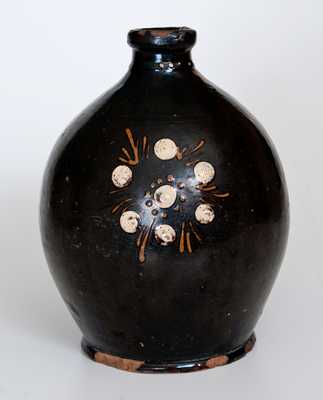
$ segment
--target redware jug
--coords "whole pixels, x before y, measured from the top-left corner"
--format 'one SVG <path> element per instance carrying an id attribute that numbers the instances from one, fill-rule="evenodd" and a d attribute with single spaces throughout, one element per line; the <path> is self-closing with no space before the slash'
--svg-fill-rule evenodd
<path id="1" fill-rule="evenodd" d="M 42 240 L 50 269 L 62 297 L 83 334 L 82 348 L 93 360 L 125 370 L 143 372 L 179 372 L 210 368 L 237 360 L 251 350 L 255 342 L 254 329 L 279 270 L 286 243 L 288 228 L 288 199 L 282 168 L 276 152 L 263 128 L 235 101 L 200 75 L 194 67 L 190 53 L 196 39 L 196 31 L 185 27 L 140 29 L 128 32 L 128 43 L 133 49 L 133 58 L 129 71 L 119 83 L 100 97 L 76 118 L 60 137 L 49 159 L 43 182 L 40 213 Z"/>

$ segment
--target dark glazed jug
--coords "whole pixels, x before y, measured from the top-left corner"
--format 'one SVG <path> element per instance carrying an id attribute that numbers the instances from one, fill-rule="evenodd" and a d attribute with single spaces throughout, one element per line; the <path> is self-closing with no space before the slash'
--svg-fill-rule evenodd
<path id="1" fill-rule="evenodd" d="M 44 178 L 41 202 L 41 232 L 49 267 L 64 300 L 83 334 L 82 348 L 93 360 L 125 370 L 143 372 L 179 372 L 208 368 L 229 363 L 241 357 L 251 350 L 255 341 L 253 331 L 278 272 L 286 244 L 288 225 L 288 201 L 284 177 L 278 157 L 264 130 L 231 98 L 202 77 L 193 66 L 189 52 L 196 41 L 196 32 L 188 28 L 154 28 L 129 31 L 128 42 L 133 49 L 133 60 L 128 73 L 117 85 L 94 102 L 69 126 L 59 139 L 50 157 Z"/>

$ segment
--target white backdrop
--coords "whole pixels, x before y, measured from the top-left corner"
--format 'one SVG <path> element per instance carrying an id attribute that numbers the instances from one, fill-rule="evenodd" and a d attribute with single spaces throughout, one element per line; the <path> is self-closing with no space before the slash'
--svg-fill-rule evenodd
<path id="1" fill-rule="evenodd" d="M 323 211 L 322 167 L 323 125 L 322 121 L 323 63 L 323 3 L 319 0 L 249 0 L 149 1 L 144 0 L 111 2 L 96 0 L 2 0 L 0 7 L 0 231 L 1 260 L 0 265 L 0 400 L 43 399 L 77 400 L 103 398 L 115 400 L 136 399 L 192 399 L 208 397 L 226 399 L 267 400 L 320 398 L 322 374 L 323 298 L 322 233 Z M 291 229 L 288 249 L 281 272 L 256 330 L 258 340 L 254 351 L 241 361 L 222 368 L 194 374 L 156 376 L 125 373 L 93 363 L 82 355 L 79 349 L 80 334 L 60 299 L 46 266 L 40 243 L 38 227 L 38 207 L 41 177 L 50 151 L 56 139 L 68 122 L 97 96 L 118 81 L 127 69 L 132 53 L 125 40 L 128 29 L 151 26 L 183 26 L 189 26 L 198 30 L 198 41 L 192 53 L 196 67 L 212 81 L 235 97 L 257 117 L 268 131 L 278 150 L 284 166 L 290 193 L 291 213 Z"/>

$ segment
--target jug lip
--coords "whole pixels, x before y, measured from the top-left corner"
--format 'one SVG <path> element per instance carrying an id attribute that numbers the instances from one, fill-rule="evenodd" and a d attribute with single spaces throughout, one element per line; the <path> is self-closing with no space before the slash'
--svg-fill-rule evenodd
<path id="1" fill-rule="evenodd" d="M 127 41 L 130 46 L 138 50 L 147 51 L 189 51 L 194 45 L 196 41 L 196 30 L 183 26 L 185 27 L 164 27 L 144 28 L 134 29 L 129 31 Z"/>

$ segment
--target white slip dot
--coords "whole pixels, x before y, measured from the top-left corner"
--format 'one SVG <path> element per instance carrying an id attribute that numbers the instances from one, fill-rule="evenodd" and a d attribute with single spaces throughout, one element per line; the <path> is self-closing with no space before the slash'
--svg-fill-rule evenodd
<path id="1" fill-rule="evenodd" d="M 164 138 L 157 141 L 154 146 L 154 152 L 157 157 L 162 160 L 169 160 L 175 157 L 177 152 L 177 147 L 174 141 L 168 138 Z"/>
<path id="2" fill-rule="evenodd" d="M 123 230 L 128 233 L 135 233 L 138 227 L 140 218 L 138 214 L 136 212 L 132 211 L 127 211 L 123 212 L 120 218 L 120 225 Z"/>
<path id="3" fill-rule="evenodd" d="M 197 180 L 199 182 L 203 184 L 206 184 L 212 181 L 215 175 L 215 170 L 213 166 L 209 162 L 201 161 L 196 164 L 194 168 L 194 173 Z"/>
<path id="4" fill-rule="evenodd" d="M 176 232 L 175 231 L 171 226 L 166 224 L 162 224 L 162 225 L 157 226 L 155 230 L 155 236 L 156 240 L 163 246 L 166 246 L 170 244 L 175 241 L 176 236 Z"/>
<path id="5" fill-rule="evenodd" d="M 161 186 L 156 190 L 154 194 L 154 198 L 157 204 L 160 208 L 168 208 L 172 206 L 175 203 L 177 194 L 175 189 L 172 186 L 168 185 L 165 185 Z"/>
<path id="6" fill-rule="evenodd" d="M 119 165 L 113 170 L 112 175 L 112 181 L 115 186 L 119 188 L 121 188 L 126 186 L 131 182 L 132 178 L 132 173 L 131 169 L 127 166 L 123 165 Z"/>
<path id="7" fill-rule="evenodd" d="M 198 206 L 195 211 L 195 216 L 198 222 L 199 222 L 202 224 L 206 224 L 210 223 L 214 220 L 215 216 L 215 214 L 213 208 L 208 204 L 202 204 Z"/>

